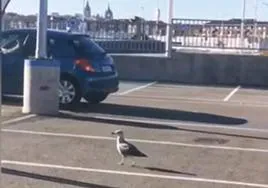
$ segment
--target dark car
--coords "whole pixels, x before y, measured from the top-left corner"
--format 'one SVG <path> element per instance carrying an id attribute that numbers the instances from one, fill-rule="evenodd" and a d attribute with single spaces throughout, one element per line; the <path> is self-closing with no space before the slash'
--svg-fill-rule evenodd
<path id="1" fill-rule="evenodd" d="M 82 98 L 86 99 L 89 103 L 99 103 L 106 99 L 108 95 L 117 91 L 119 86 L 118 75 L 112 57 L 105 52 L 99 45 L 92 41 L 88 35 L 49 30 L 47 32 L 47 51 L 48 57 L 61 61 L 61 72 L 59 88 L 59 94 L 60 104 L 68 107 L 76 105 Z M 3 96 L 8 95 L 23 95 L 23 84 L 24 60 L 35 55 L 36 37 L 36 29 L 19 29 L 17 30 L 9 30 L 3 32 L 0 42 L 1 51 L 3 55 L 2 68 L 2 86 Z"/>

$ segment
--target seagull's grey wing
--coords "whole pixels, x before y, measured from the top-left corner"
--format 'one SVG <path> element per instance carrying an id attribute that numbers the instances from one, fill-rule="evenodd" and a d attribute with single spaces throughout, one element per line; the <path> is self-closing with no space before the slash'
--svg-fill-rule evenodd
<path id="1" fill-rule="evenodd" d="M 123 155 L 128 155 L 130 148 L 129 144 L 125 143 L 120 143 L 119 145 L 119 149 Z"/>
<path id="2" fill-rule="evenodd" d="M 138 148 L 134 145 L 130 143 L 126 142 L 126 144 L 128 147 L 128 149 L 124 151 L 126 155 L 140 157 L 147 157 L 147 155 L 138 150 Z"/>

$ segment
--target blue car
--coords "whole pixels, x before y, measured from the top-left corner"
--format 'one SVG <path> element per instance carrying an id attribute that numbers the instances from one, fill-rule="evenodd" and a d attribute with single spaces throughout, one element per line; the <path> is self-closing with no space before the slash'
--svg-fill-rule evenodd
<path id="1" fill-rule="evenodd" d="M 118 74 L 114 63 L 112 57 L 105 52 L 101 47 L 91 40 L 88 35 L 49 30 L 47 32 L 47 51 L 48 57 L 61 61 L 61 73 L 59 87 L 59 97 L 60 105 L 67 107 L 72 107 L 78 104 L 81 100 L 83 98 L 90 103 L 99 103 L 106 99 L 108 95 L 117 91 L 119 86 Z M 23 95 L 23 86 L 24 60 L 35 55 L 36 37 L 36 29 L 17 29 L 4 31 L 0 41 L 1 51 L 3 55 L 2 64 L 2 88 L 3 96 L 8 95 Z"/>

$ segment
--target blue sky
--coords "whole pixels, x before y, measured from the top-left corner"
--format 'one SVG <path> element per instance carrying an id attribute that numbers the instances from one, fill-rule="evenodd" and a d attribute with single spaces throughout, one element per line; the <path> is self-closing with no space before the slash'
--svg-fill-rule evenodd
<path id="1" fill-rule="evenodd" d="M 174 0 L 175 3 L 174 12 L 175 17 L 182 18 L 189 18 L 212 19 L 219 19 L 240 18 L 242 14 L 242 8 L 243 0 Z M 109 2 L 116 18 L 129 18 L 135 15 L 142 15 L 147 18 L 151 19 L 155 18 L 157 5 L 161 8 L 161 19 L 166 21 L 167 15 L 167 0 L 89 0 L 92 10 L 93 14 L 99 13 L 103 15 L 104 11 L 107 7 L 108 2 Z M 83 0 L 48 0 L 49 4 L 49 12 L 58 12 L 62 14 L 68 14 L 81 13 L 83 4 Z M 29 14 L 36 13 L 38 5 L 38 0 L 12 0 L 7 10 L 8 11 L 16 12 L 24 14 Z M 263 1 L 268 3 L 268 0 L 259 0 L 258 13 L 258 19 L 263 20 L 268 20 L 268 6 L 263 5 Z M 255 4 L 256 0 L 251 0 L 247 0 L 246 16 L 249 18 L 253 18 L 255 14 Z"/>

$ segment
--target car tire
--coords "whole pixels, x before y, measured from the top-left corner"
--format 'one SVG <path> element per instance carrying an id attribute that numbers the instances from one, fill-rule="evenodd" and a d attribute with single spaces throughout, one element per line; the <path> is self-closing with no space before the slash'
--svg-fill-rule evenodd
<path id="1" fill-rule="evenodd" d="M 77 106 L 80 102 L 82 97 L 81 96 L 81 91 L 78 83 L 75 79 L 68 75 L 61 75 L 60 79 L 59 90 L 59 102 L 61 107 L 64 108 L 73 108 Z"/>
<path id="2" fill-rule="evenodd" d="M 108 96 L 108 93 L 102 92 L 92 92 L 88 94 L 83 98 L 89 103 L 92 104 L 98 104 L 105 100 Z"/>

